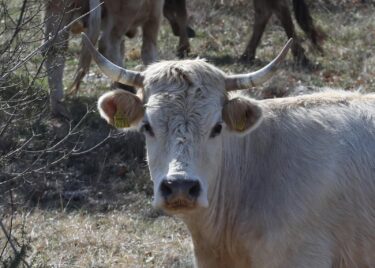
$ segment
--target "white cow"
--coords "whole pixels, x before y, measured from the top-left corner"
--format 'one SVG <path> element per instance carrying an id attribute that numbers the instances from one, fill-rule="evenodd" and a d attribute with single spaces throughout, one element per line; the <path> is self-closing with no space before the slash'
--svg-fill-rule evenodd
<path id="1" fill-rule="evenodd" d="M 213 66 L 201 60 L 176 61 L 155 63 L 142 73 L 138 73 L 119 68 L 106 60 L 91 48 L 94 57 L 104 72 L 117 81 L 141 88 L 137 95 L 118 90 L 106 93 L 99 100 L 98 104 L 101 115 L 110 123 L 118 127 L 137 126 L 146 136 L 147 157 L 154 186 L 154 206 L 181 217 L 188 227 L 192 236 L 197 267 L 281 267 L 290 268 L 375 267 L 375 95 L 364 95 L 339 91 L 332 91 L 302 96 L 257 101 L 245 96 L 240 92 L 228 95 L 228 90 L 239 89 L 258 84 L 268 78 L 284 55 L 285 51 L 274 62 L 257 72 L 245 75 L 228 76 Z"/>

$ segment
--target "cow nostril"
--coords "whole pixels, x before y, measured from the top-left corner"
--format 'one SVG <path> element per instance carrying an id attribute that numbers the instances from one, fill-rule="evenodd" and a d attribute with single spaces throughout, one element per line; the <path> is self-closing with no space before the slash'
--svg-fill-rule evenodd
<path id="1" fill-rule="evenodd" d="M 171 185 L 172 187 L 172 183 L 169 181 L 163 181 L 161 184 L 160 188 L 161 194 L 165 197 L 167 197 L 171 195 L 173 191 Z"/>
<path id="2" fill-rule="evenodd" d="M 175 197 L 182 198 L 196 199 L 200 194 L 201 190 L 201 187 L 199 181 L 192 180 L 180 179 L 170 180 L 166 179 L 161 182 L 159 190 L 161 195 L 165 198 L 167 199 Z"/>
<path id="3" fill-rule="evenodd" d="M 200 185 L 199 182 L 194 182 L 192 186 L 189 190 L 189 195 L 192 197 L 197 198 L 199 196 L 201 188 L 200 189 Z"/>

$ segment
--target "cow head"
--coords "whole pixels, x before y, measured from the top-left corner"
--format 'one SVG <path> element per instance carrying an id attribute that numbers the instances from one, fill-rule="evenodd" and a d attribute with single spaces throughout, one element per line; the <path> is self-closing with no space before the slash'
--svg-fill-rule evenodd
<path id="1" fill-rule="evenodd" d="M 208 196 L 213 189 L 215 179 L 220 171 L 222 152 L 222 139 L 227 135 L 243 135 L 253 130 L 260 123 L 262 116 L 262 111 L 256 101 L 239 95 L 228 96 L 228 90 L 244 88 L 261 83 L 270 77 L 275 68 L 285 55 L 290 45 L 290 41 L 277 58 L 264 68 L 256 72 L 244 75 L 226 76 L 223 72 L 202 60 L 169 61 L 157 63 L 150 66 L 142 74 L 126 70 L 114 65 L 108 61 L 95 50 L 86 38 L 83 38 L 94 58 L 104 73 L 116 81 L 133 86 L 138 86 L 142 88 L 137 95 L 120 90 L 115 90 L 107 93 L 100 97 L 98 104 L 100 113 L 107 122 L 119 128 L 137 127 L 145 136 L 146 140 L 147 157 L 151 174 L 154 184 L 154 206 L 162 208 L 172 213 L 182 213 L 209 206 Z"/>

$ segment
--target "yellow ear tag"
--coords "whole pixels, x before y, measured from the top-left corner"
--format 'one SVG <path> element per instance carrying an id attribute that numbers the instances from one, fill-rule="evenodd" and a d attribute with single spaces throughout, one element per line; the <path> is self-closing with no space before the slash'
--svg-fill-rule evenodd
<path id="1" fill-rule="evenodd" d="M 244 131 L 245 129 L 245 124 L 246 126 L 245 121 L 244 119 L 241 120 L 236 122 L 236 130 L 240 131 Z"/>
<path id="2" fill-rule="evenodd" d="M 114 116 L 114 126 L 117 128 L 125 128 L 130 127 L 130 126 L 128 118 L 119 111 L 116 111 L 115 115 Z"/>

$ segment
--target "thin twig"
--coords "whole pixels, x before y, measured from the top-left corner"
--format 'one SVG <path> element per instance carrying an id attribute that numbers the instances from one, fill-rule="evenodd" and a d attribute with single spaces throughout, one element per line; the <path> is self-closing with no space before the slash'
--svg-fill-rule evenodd
<path id="1" fill-rule="evenodd" d="M 73 151 L 72 156 L 77 156 L 81 155 L 86 154 L 94 150 L 103 144 L 109 139 L 113 137 L 112 135 L 112 131 L 110 131 L 107 136 L 107 137 L 103 139 L 103 140 L 99 142 L 95 145 L 88 149 L 83 151 Z"/>
<path id="2" fill-rule="evenodd" d="M 65 26 L 53 36 L 53 37 L 46 41 L 41 45 L 29 54 L 22 60 L 7 72 L 0 78 L 0 81 L 5 79 L 12 73 L 19 68 L 28 61 L 34 56 L 38 53 L 42 52 L 44 50 L 50 46 L 55 40 L 57 36 L 58 36 L 69 29 L 69 27 L 79 20 L 83 18 L 89 14 L 103 4 L 104 3 L 100 3 L 99 5 L 82 15 L 78 17 L 71 22 Z"/>
<path id="3" fill-rule="evenodd" d="M 1 219 L 0 220 L 0 226 L 7 240 L 6 243 L 6 247 L 9 242 L 9 244 L 14 252 L 15 256 L 19 256 L 26 267 L 31 267 L 24 259 L 21 255 L 20 257 L 20 253 L 17 249 L 12 240 L 13 219 L 14 211 L 13 200 L 12 191 L 10 191 L 11 205 L 12 211 L 10 221 L 9 233 L 6 229 Z M 2 254 L 5 249 L 5 247 L 2 252 Z M 1 254 L 0 256 L 2 256 Z"/>
<path id="4" fill-rule="evenodd" d="M 10 47 L 21 28 L 21 23 L 23 19 L 26 7 L 27 1 L 28 0 L 24 0 L 21 8 L 21 12 L 19 17 L 17 23 L 16 27 L 10 40 L 7 45 L 7 47 L 3 49 L 4 50 L 0 52 L 0 54 L 2 54 Z"/>

